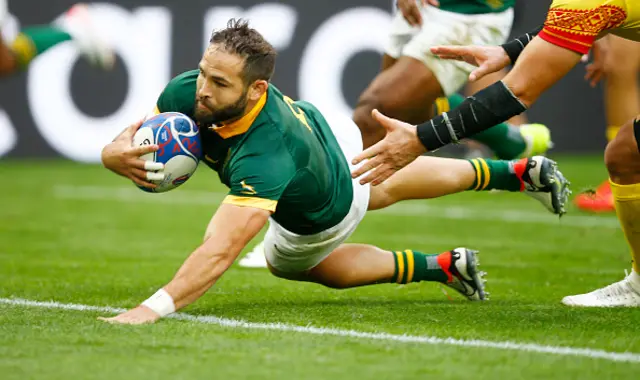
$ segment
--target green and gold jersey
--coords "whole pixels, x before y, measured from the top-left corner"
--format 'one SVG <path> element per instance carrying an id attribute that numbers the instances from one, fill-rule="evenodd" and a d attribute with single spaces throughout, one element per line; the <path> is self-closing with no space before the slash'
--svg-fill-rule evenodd
<path id="1" fill-rule="evenodd" d="M 346 216 L 352 203 L 353 189 L 348 164 L 329 126 L 320 112 L 308 102 L 294 102 L 271 84 L 268 90 L 253 109 L 240 119 L 226 125 L 216 126 L 199 126 L 204 153 L 204 162 L 219 175 L 220 179 L 230 190 L 223 203 L 254 207 L 272 211 L 274 220 L 291 232 L 303 235 L 314 234 L 334 226 Z M 166 87 L 157 102 L 157 112 L 180 112 L 194 118 L 197 70 L 192 70 L 177 76 Z"/>
<path id="2" fill-rule="evenodd" d="M 502 12 L 514 6 L 515 4 L 515 0 L 440 0 L 440 9 L 452 12 L 466 14 L 481 14 Z"/>

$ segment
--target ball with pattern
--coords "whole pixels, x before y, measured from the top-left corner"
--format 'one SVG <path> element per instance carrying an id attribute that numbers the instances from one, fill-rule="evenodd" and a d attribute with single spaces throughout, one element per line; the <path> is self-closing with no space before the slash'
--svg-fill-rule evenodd
<path id="1" fill-rule="evenodd" d="M 166 192 L 179 186 L 188 180 L 194 173 L 201 157 L 202 151 L 199 130 L 194 121 L 184 114 L 173 112 L 159 114 L 145 121 L 135 134 L 133 140 L 134 146 L 157 144 L 159 147 L 158 151 L 146 154 L 140 157 L 142 160 L 158 162 L 164 164 L 164 179 L 160 181 L 149 181 L 158 186 L 154 189 L 138 186 L 143 190 L 149 192 Z"/>

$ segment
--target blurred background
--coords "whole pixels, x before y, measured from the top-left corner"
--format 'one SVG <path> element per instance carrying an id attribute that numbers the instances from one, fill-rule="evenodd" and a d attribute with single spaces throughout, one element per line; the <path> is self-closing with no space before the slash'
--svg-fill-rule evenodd
<path id="1" fill-rule="evenodd" d="M 382 49 L 393 10 L 393 2 L 389 0 L 345 0 L 260 2 L 252 0 L 218 1 L 192 0 L 119 0 L 90 3 L 94 20 L 119 55 L 115 68 L 108 72 L 97 70 L 81 59 L 70 43 L 60 44 L 36 59 L 24 73 L 4 79 L 0 87 L 0 156 L 17 158 L 36 157 L 63 157 L 82 162 L 98 162 L 101 147 L 132 121 L 137 120 L 153 108 L 157 96 L 171 76 L 195 68 L 212 29 L 222 27 L 230 17 L 246 17 L 278 50 L 280 54 L 273 83 L 291 97 L 324 104 L 339 112 L 349 114 L 359 95 L 378 71 Z M 602 88 L 591 89 L 583 79 L 585 66 L 581 64 L 542 98 L 528 113 L 530 120 L 547 124 L 552 129 L 556 152 L 586 152 L 601 153 L 605 145 Z M 10 21 L 6 28 L 16 30 L 21 26 L 51 23 L 75 2 L 65 0 L 9 0 Z M 542 24 L 550 1 L 517 1 L 514 37 Z"/>

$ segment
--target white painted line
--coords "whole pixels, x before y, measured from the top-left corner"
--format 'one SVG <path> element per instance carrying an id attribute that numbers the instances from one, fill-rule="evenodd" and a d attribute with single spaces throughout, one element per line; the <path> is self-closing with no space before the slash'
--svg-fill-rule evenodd
<path id="1" fill-rule="evenodd" d="M 292 332 L 307 334 L 333 336 L 361 339 L 423 344 L 499 349 L 504 350 L 590 358 L 619 362 L 640 363 L 640 354 L 629 352 L 612 352 L 597 349 L 542 345 L 531 343 L 523 343 L 508 341 L 471 340 L 451 338 L 444 338 L 429 336 L 402 335 L 386 333 L 377 333 L 330 328 L 292 325 L 284 323 L 257 323 L 211 316 L 199 316 L 183 313 L 174 313 L 170 318 L 220 326 L 230 328 Z M 79 304 L 66 304 L 55 302 L 42 302 L 16 298 L 0 298 L 0 304 L 27 307 L 108 313 L 120 313 L 126 310 L 121 308 L 92 306 Z"/>
<path id="2" fill-rule="evenodd" d="M 554 225 L 560 227 L 575 227 L 580 228 L 597 227 L 619 229 L 619 223 L 616 218 L 603 216 L 566 215 L 560 218 L 547 212 L 539 212 L 501 208 L 499 200 L 488 207 L 479 207 L 475 204 L 465 205 L 447 205 L 429 204 L 422 202 L 400 203 L 382 210 L 372 211 L 370 215 L 381 214 L 400 216 L 422 216 L 431 219 L 460 220 L 489 221 L 499 221 L 523 224 L 533 224 Z M 149 194 L 132 187 L 67 186 L 55 186 L 53 190 L 54 196 L 61 199 L 115 201 L 137 203 L 152 203 L 206 205 L 216 206 L 224 197 L 226 193 L 184 190 L 159 194 Z"/>

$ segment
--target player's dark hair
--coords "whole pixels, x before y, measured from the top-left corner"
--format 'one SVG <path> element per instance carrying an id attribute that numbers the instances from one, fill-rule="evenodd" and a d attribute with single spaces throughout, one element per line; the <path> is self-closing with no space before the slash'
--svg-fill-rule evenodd
<path id="1" fill-rule="evenodd" d="M 213 31 L 210 41 L 210 44 L 220 45 L 226 52 L 240 56 L 245 59 L 245 65 L 243 71 L 243 78 L 246 84 L 250 84 L 257 80 L 270 80 L 274 72 L 277 53 L 273 46 L 268 42 L 264 38 L 259 32 L 254 29 L 249 27 L 249 21 L 242 19 L 230 19 L 225 29 Z"/>

